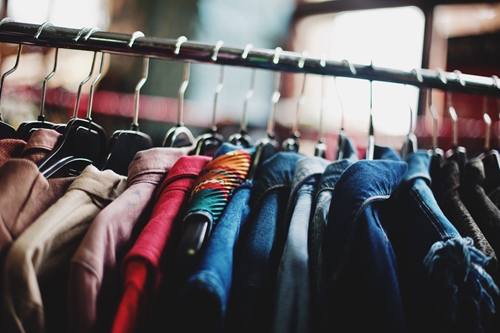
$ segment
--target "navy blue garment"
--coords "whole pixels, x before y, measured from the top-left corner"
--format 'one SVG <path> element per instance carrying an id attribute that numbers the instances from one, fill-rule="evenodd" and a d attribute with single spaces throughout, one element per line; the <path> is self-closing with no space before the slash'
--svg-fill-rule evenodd
<path id="1" fill-rule="evenodd" d="M 391 198 L 393 209 L 391 213 L 384 216 L 383 221 L 397 257 L 399 279 L 409 332 L 483 332 L 483 324 L 487 324 L 491 319 L 494 306 L 492 297 L 498 290 L 492 279 L 483 268 L 490 259 L 473 246 L 472 238 L 462 238 L 457 230 L 440 209 L 430 187 L 431 180 L 429 175 L 430 157 L 426 150 L 407 155 L 408 170 Z"/>
<path id="2" fill-rule="evenodd" d="M 241 255 L 236 264 L 230 302 L 228 310 L 228 322 L 227 332 L 268 332 L 270 328 L 274 306 L 275 286 L 277 269 L 284 245 L 285 233 L 284 218 L 295 169 L 296 163 L 302 155 L 290 152 L 279 152 L 262 163 L 255 177 L 256 184 L 252 190 L 251 204 L 252 210 L 248 223 L 250 223 L 247 238 Z"/>
<path id="3" fill-rule="evenodd" d="M 341 176 L 334 191 L 330 207 L 328 222 L 324 232 L 323 251 L 328 297 L 329 331 L 350 332 L 363 332 L 367 330 L 374 332 L 407 332 L 398 280 L 396 259 L 392 246 L 382 225 L 381 216 L 391 208 L 388 199 L 405 174 L 408 166 L 403 162 L 380 160 L 361 160 L 348 167 Z"/>
<path id="4" fill-rule="evenodd" d="M 314 201 L 313 214 L 309 228 L 308 242 L 310 283 L 310 290 L 311 332 L 321 332 L 326 330 L 328 317 L 326 288 L 323 261 L 322 247 L 324 228 L 327 226 L 329 210 L 334 189 L 339 178 L 346 168 L 359 159 L 355 148 L 350 139 L 346 138 L 344 149 L 343 159 L 333 162 L 327 166 L 320 178 L 316 195 Z"/>
<path id="5" fill-rule="evenodd" d="M 310 333 L 311 329 L 310 310 L 309 256 L 308 249 L 308 232 L 310 219 L 313 207 L 313 203 L 319 180 L 329 162 L 323 158 L 307 156 L 302 158 L 297 162 L 285 219 L 285 224 L 289 224 L 286 242 L 277 275 L 275 305 L 272 332 L 281 332 L 285 333 L 298 332 Z"/>

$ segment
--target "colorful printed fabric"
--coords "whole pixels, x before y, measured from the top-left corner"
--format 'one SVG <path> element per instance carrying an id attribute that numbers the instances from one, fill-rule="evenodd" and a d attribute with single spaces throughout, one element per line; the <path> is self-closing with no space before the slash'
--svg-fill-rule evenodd
<path id="1" fill-rule="evenodd" d="M 211 218 L 212 224 L 216 224 L 227 204 L 230 195 L 233 189 L 241 184 L 245 179 L 249 169 L 251 161 L 251 156 L 246 150 L 234 150 L 215 158 L 204 167 L 197 179 L 196 184 L 191 194 L 188 210 L 184 222 L 191 214 L 200 214 L 207 215 Z"/>

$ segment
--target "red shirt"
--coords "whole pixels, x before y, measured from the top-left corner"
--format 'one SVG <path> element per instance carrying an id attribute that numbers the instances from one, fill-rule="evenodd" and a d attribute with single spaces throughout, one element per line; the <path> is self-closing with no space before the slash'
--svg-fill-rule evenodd
<path id="1" fill-rule="evenodd" d="M 185 156 L 180 158 L 170 171 L 167 177 L 160 187 L 157 195 L 158 199 L 154 207 L 150 220 L 143 230 L 132 248 L 125 257 L 122 264 L 123 295 L 113 325 L 112 332 L 142 332 L 147 321 L 147 316 L 151 312 L 153 302 L 159 290 L 160 282 L 165 274 L 160 263 L 165 248 L 172 239 L 174 225 L 181 222 L 182 215 L 197 177 L 201 170 L 212 159 L 207 156 Z"/>

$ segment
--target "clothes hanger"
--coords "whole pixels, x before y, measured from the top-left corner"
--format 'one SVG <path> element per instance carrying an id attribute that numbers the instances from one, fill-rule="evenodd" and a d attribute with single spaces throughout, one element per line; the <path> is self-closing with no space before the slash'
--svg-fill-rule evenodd
<path id="1" fill-rule="evenodd" d="M 344 124 L 345 118 L 343 105 L 340 96 L 336 80 L 336 77 L 333 77 L 335 90 L 338 99 L 340 104 L 341 112 L 341 127 L 339 133 L 337 149 L 336 156 L 335 160 L 340 160 L 344 158 L 343 157 L 346 141 L 347 138 L 345 134 Z M 358 74 L 355 68 L 348 60 L 344 59 L 342 62 L 348 67 L 352 75 L 355 76 Z"/>
<path id="2" fill-rule="evenodd" d="M 224 72 L 224 68 L 223 64 L 220 68 L 219 82 L 218 83 L 215 91 L 213 108 L 212 117 L 212 125 L 208 132 L 204 133 L 197 137 L 196 142 L 196 146 L 194 151 L 194 155 L 204 155 L 213 156 L 218 148 L 223 144 L 224 138 L 221 134 L 217 132 L 216 117 L 216 111 L 218 96 L 223 86 Z M 215 62 L 217 61 L 218 53 L 223 43 L 222 41 L 218 41 L 215 47 L 211 59 Z"/>
<path id="3" fill-rule="evenodd" d="M 491 124 L 492 122 L 487 109 L 487 97 L 483 95 L 483 118 L 485 122 L 486 128 L 485 134 L 484 151 L 477 157 L 482 161 L 484 169 L 485 175 L 485 180 L 483 183 L 486 193 L 488 193 L 492 190 L 498 188 L 500 185 L 500 156 L 497 150 L 493 149 L 490 149 L 490 142 Z"/>
<path id="4" fill-rule="evenodd" d="M 321 157 L 326 159 L 326 153 L 327 147 L 323 140 L 323 117 L 324 113 L 325 91 L 326 91 L 325 86 L 325 80 L 324 76 L 321 77 L 322 81 L 321 92 L 320 113 L 318 131 L 318 141 L 315 146 L 314 156 Z M 320 60 L 320 66 L 324 68 L 326 67 L 326 62 L 324 53 L 322 54 Z"/>
<path id="5" fill-rule="evenodd" d="M 82 86 L 89 81 L 94 71 L 94 67 L 97 55 L 97 53 L 95 50 L 93 57 L 90 73 L 79 85 L 76 97 L 74 112 L 72 118 L 77 118 L 80 103 Z M 83 27 L 78 33 L 77 36 L 73 39 L 76 43 L 83 35 L 83 39 L 86 41 L 94 31 L 99 31 L 99 29 L 94 27 L 92 28 Z M 52 128 L 60 133 L 64 133 L 66 124 L 55 124 Z"/>
<path id="6" fill-rule="evenodd" d="M 51 129 L 55 124 L 51 122 L 45 121 L 44 109 L 45 107 L 46 92 L 47 84 L 48 80 L 54 76 L 57 68 L 58 54 L 59 48 L 55 48 L 55 53 L 53 69 L 45 78 L 43 81 L 42 90 L 40 109 L 40 113 L 36 121 L 26 121 L 20 124 L 16 132 L 17 138 L 28 141 L 34 131 L 41 128 Z M 33 38 L 38 39 L 44 28 L 50 26 L 54 26 L 50 23 L 45 21 L 39 28 L 37 32 Z"/>
<path id="7" fill-rule="evenodd" d="M 445 155 L 447 160 L 455 160 L 458 164 L 461 176 L 467 160 L 467 155 L 466 148 L 458 145 L 458 128 L 457 123 L 458 117 L 455 109 L 452 105 L 452 94 L 448 90 L 447 97 L 448 111 L 452 120 L 453 128 L 453 135 L 452 148 L 447 151 Z M 457 76 L 457 80 L 463 85 L 465 86 L 465 83 L 462 79 L 460 71 L 454 71 Z M 442 75 L 442 71 L 438 68 L 438 72 Z"/>
<path id="8" fill-rule="evenodd" d="M 429 108 L 433 121 L 432 144 L 431 149 L 427 150 L 430 156 L 429 173 L 432 180 L 432 184 L 431 185 L 433 193 L 438 193 L 440 193 L 439 185 L 441 165 L 442 165 L 444 158 L 444 153 L 442 149 L 438 148 L 438 117 L 436 109 L 432 102 L 432 88 L 429 89 Z M 437 197 L 441 196 L 438 194 Z"/>
<path id="9" fill-rule="evenodd" d="M 274 90 L 271 101 L 271 111 L 269 115 L 267 127 L 266 136 L 258 140 L 256 144 L 256 148 L 252 158 L 251 164 L 247 176 L 248 182 L 253 180 L 258 169 L 262 162 L 274 154 L 279 150 L 279 145 L 275 138 L 275 120 L 276 106 L 280 98 L 281 72 L 277 71 L 276 70 L 274 78 Z M 282 51 L 282 47 L 277 47 L 274 53 L 273 62 L 276 66 L 279 62 L 280 54 Z"/>
<path id="10" fill-rule="evenodd" d="M 64 175 L 79 175 L 87 165 L 92 164 L 101 169 L 106 158 L 107 136 L 103 128 L 99 125 L 92 121 L 91 116 L 95 85 L 102 77 L 102 73 L 105 54 L 101 52 L 101 60 L 98 74 L 91 84 L 90 88 L 87 115 L 85 119 L 77 118 L 72 118 L 67 124 L 63 135 L 54 149 L 40 164 L 39 169 L 46 179 L 50 177 L 60 170 L 64 171 Z M 93 33 L 90 30 L 89 34 Z"/>
<path id="11" fill-rule="evenodd" d="M 3 121 L 1 113 L 1 107 L 0 110 L 0 139 L 12 138 L 16 138 L 16 129 L 7 123 Z M 3 74 L 0 80 L 0 98 L 1 94 L 3 88 L 5 77 L 13 73 L 17 69 L 22 51 L 22 44 L 19 44 L 16 60 L 14 66 Z M 10 18 L 5 18 L 0 21 L 0 26 L 5 23 L 10 22 L 14 22 L 14 20 Z"/>
<path id="12" fill-rule="evenodd" d="M 139 131 L 138 117 L 139 109 L 139 94 L 140 90 L 147 80 L 149 67 L 149 57 L 144 57 L 143 62 L 142 77 L 136 86 L 134 96 L 135 104 L 134 115 L 130 130 L 118 130 L 114 132 L 108 144 L 108 148 L 107 159 L 103 169 L 112 169 L 115 173 L 126 176 L 128 175 L 128 167 L 133 160 L 137 152 L 149 149 L 153 147 L 153 143 L 151 137 L 147 134 Z M 129 46 L 131 48 L 136 38 L 144 37 L 144 33 L 137 31 L 133 33 Z"/>
<path id="13" fill-rule="evenodd" d="M 184 99 L 184 95 L 186 90 L 189 83 L 190 69 L 190 62 L 184 62 L 183 80 L 179 89 L 178 94 L 178 118 L 177 125 L 169 129 L 166 135 L 163 143 L 163 147 L 180 147 L 191 146 L 194 142 L 194 137 L 191 131 L 184 125 L 183 121 Z M 177 39 L 176 48 L 174 54 L 179 54 L 181 45 L 188 39 L 184 36 L 182 36 Z"/>
<path id="14" fill-rule="evenodd" d="M 300 143 L 300 133 L 298 129 L 299 121 L 299 113 L 300 107 L 304 104 L 305 100 L 305 90 L 307 74 L 304 73 L 303 76 L 301 92 L 299 97 L 297 101 L 296 111 L 293 125 L 292 126 L 291 133 L 290 137 L 284 140 L 282 144 L 282 150 L 287 151 L 298 152 Z M 307 57 L 307 51 L 303 51 L 299 60 L 298 64 L 298 68 L 302 69 L 304 67 L 305 61 Z"/>
<path id="15" fill-rule="evenodd" d="M 409 131 L 403 144 L 401 151 L 403 161 L 409 154 L 418 151 L 418 140 L 414 132 L 415 128 L 414 119 L 414 111 L 410 104 L 408 104 L 409 109 L 410 117 Z M 413 68 L 412 72 L 415 73 L 416 77 L 419 82 L 423 82 L 423 78 L 419 70 Z"/>
<path id="16" fill-rule="evenodd" d="M 369 125 L 368 142 L 366 150 L 366 160 L 373 160 L 374 155 L 375 143 L 374 131 L 373 120 L 373 110 L 372 103 L 373 99 L 372 86 L 373 81 L 369 79 L 370 85 L 370 93 L 369 97 L 370 103 L 370 112 Z M 373 68 L 373 62 L 370 63 L 370 68 L 374 69 Z"/>
<path id="17" fill-rule="evenodd" d="M 241 146 L 246 148 L 252 146 L 252 140 L 247 130 L 247 110 L 248 102 L 252 97 L 254 93 L 255 79 L 256 69 L 252 67 L 251 72 L 251 76 L 249 89 L 246 94 L 243 105 L 243 109 L 239 132 L 233 134 L 228 138 L 228 142 L 232 143 L 232 144 Z M 251 44 L 247 44 L 242 55 L 242 59 L 245 60 L 247 57 L 250 50 L 254 46 Z"/>

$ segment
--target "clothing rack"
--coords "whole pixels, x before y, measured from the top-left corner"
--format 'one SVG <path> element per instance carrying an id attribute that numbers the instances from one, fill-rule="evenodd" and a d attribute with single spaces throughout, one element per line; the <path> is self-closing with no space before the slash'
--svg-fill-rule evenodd
<path id="1" fill-rule="evenodd" d="M 174 39 L 151 37 L 103 31 L 93 28 L 86 28 L 78 29 L 55 26 L 49 23 L 41 25 L 21 22 L 15 22 L 7 18 L 0 23 L 0 42 L 101 52 L 134 56 L 203 63 L 207 63 L 274 70 L 295 73 L 309 73 L 323 75 L 336 76 L 413 85 L 422 88 L 430 88 L 463 93 L 476 94 L 495 97 L 500 97 L 500 81 L 497 76 L 488 77 L 464 74 L 458 71 L 446 72 L 441 70 L 419 69 L 408 71 L 379 67 L 371 65 L 352 64 L 346 60 L 340 61 L 328 60 L 324 61 L 319 57 L 307 57 L 301 67 L 297 65 L 303 58 L 300 53 L 286 51 L 258 48 L 243 49 L 237 47 L 214 45 L 191 41 L 185 41 L 177 51 L 178 40 Z M 219 51 L 214 61 L 213 54 L 215 50 Z M 244 52 L 248 52 L 244 58 Z"/>

